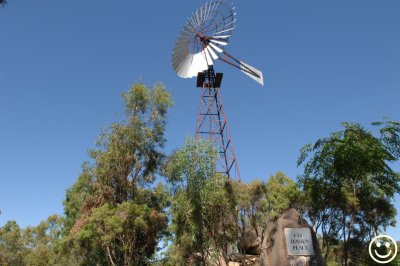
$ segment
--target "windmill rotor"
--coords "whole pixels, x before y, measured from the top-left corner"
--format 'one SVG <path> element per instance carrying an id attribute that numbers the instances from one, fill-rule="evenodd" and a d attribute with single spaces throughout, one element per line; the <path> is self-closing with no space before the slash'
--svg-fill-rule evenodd
<path id="1" fill-rule="evenodd" d="M 235 26 L 236 18 L 235 6 L 226 4 L 224 1 L 212 1 L 205 4 L 196 10 L 188 20 L 181 31 L 174 48 L 173 53 L 173 67 L 179 77 L 186 78 L 196 77 L 198 73 L 208 69 L 208 67 L 214 64 L 214 60 L 219 58 L 219 53 L 223 52 L 223 47 L 227 45 L 231 33 Z"/>
<path id="2" fill-rule="evenodd" d="M 178 76 L 185 78 L 197 77 L 198 73 L 206 70 L 210 67 L 214 65 L 214 61 L 218 59 L 226 63 L 239 69 L 244 73 L 262 85 L 263 85 L 263 76 L 261 71 L 239 60 L 227 53 L 225 48 L 229 43 L 229 39 L 235 26 L 236 20 L 236 12 L 234 4 L 228 4 L 223 0 L 213 0 L 206 3 L 195 11 L 185 24 L 178 37 L 173 51 L 172 60 L 172 65 Z"/>

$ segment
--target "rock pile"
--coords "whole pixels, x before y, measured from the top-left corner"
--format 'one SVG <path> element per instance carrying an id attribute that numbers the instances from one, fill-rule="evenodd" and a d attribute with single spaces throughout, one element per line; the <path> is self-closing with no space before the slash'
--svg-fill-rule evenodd
<path id="1" fill-rule="evenodd" d="M 290 209 L 282 214 L 275 222 L 270 222 L 267 227 L 263 241 L 259 238 L 253 230 L 247 230 L 241 242 L 238 246 L 238 250 L 245 250 L 245 264 L 243 265 L 241 254 L 236 253 L 229 256 L 230 261 L 228 266 L 242 266 L 247 265 L 262 266 L 324 266 L 320 251 L 318 242 L 315 234 L 306 222 L 298 213 L 295 209 Z M 298 255 L 289 255 L 287 251 L 294 247 L 287 243 L 287 238 L 285 234 L 285 228 L 289 228 L 293 231 L 309 231 L 307 238 L 307 240 L 305 235 L 300 242 L 304 241 L 309 245 L 305 248 L 313 248 L 312 255 L 304 255 L 304 250 L 300 251 Z M 298 247 L 301 250 L 302 246 Z"/>

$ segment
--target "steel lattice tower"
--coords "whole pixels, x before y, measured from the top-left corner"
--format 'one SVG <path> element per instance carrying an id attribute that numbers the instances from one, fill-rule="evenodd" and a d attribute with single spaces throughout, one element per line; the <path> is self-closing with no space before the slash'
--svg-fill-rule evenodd
<path id="1" fill-rule="evenodd" d="M 201 88 L 200 104 L 196 127 L 196 139 L 203 138 L 211 140 L 215 145 L 218 150 L 219 156 L 216 166 L 216 172 L 226 175 L 229 178 L 234 178 L 240 180 L 240 174 L 237 161 L 232 143 L 229 132 L 227 119 L 226 118 L 220 93 L 220 86 L 223 74 L 221 73 L 215 73 L 213 67 L 209 66 L 208 70 L 198 73 L 197 82 L 197 87 Z"/>

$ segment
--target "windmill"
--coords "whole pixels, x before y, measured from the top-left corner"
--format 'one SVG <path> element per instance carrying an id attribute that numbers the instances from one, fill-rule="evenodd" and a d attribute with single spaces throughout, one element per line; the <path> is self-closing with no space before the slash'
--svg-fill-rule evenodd
<path id="1" fill-rule="evenodd" d="M 262 85 L 263 85 L 263 76 L 261 71 L 237 59 L 226 51 L 226 47 L 235 27 L 236 19 L 236 13 L 234 5 L 226 3 L 224 0 L 214 0 L 206 3 L 196 10 L 188 20 L 181 31 L 178 37 L 173 51 L 172 60 L 173 67 L 178 76 L 184 78 L 190 78 L 197 77 L 197 87 L 201 88 L 200 104 L 196 126 L 196 139 L 201 138 L 208 138 L 218 147 L 219 157 L 216 168 L 217 172 L 224 174 L 230 178 L 236 178 L 240 179 L 240 174 L 236 157 L 230 136 L 226 117 L 222 102 L 220 91 L 223 73 L 216 73 L 213 66 L 215 60 L 220 60 L 238 69 Z"/>

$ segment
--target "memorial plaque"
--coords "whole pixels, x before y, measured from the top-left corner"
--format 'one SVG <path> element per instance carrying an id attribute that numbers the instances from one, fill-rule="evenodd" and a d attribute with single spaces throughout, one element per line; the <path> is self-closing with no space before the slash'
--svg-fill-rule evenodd
<path id="1" fill-rule="evenodd" d="M 286 243 L 288 255 L 299 256 L 315 255 L 311 234 L 311 232 L 309 228 L 285 228 L 284 230 L 286 239 Z"/>

